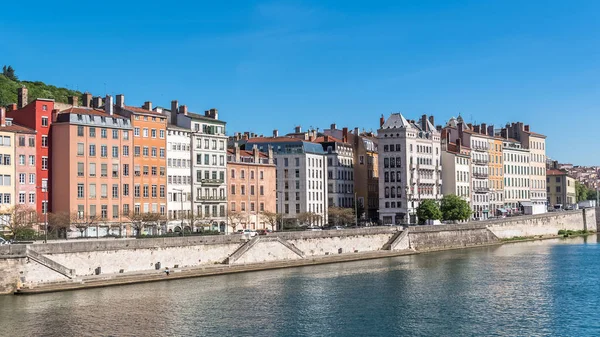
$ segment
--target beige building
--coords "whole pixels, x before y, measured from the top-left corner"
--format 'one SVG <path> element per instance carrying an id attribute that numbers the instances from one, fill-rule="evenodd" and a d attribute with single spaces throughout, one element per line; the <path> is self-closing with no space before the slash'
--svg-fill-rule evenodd
<path id="1" fill-rule="evenodd" d="M 565 171 L 556 169 L 550 169 L 546 171 L 548 205 L 554 208 L 565 208 L 577 204 L 575 182 L 576 180 Z"/>

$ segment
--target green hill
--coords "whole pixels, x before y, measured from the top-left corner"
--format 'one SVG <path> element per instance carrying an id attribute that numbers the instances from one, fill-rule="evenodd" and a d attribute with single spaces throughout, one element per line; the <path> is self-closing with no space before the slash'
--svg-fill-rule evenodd
<path id="1" fill-rule="evenodd" d="M 82 92 L 77 91 L 45 84 L 44 82 L 35 81 L 37 82 L 13 80 L 0 73 L 0 106 L 5 106 L 12 103 L 17 103 L 17 89 L 25 85 L 28 89 L 28 101 L 30 102 L 38 98 L 44 98 L 53 99 L 58 102 L 67 103 L 69 96 L 79 96 L 79 102 L 83 102 Z"/>

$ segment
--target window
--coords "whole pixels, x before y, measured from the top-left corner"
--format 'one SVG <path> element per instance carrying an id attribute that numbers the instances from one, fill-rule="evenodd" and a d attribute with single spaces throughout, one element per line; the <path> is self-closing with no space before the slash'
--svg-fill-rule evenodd
<path id="1" fill-rule="evenodd" d="M 93 127 L 89 127 L 89 137 L 90 137 L 94 138 L 96 135 L 95 128 Z"/>
<path id="2" fill-rule="evenodd" d="M 112 197 L 114 198 L 118 198 L 118 184 L 113 184 L 112 187 Z"/>
<path id="3" fill-rule="evenodd" d="M 42 135 L 41 140 L 41 146 L 45 148 L 46 147 L 48 147 L 48 136 L 44 135 Z"/>
<path id="4" fill-rule="evenodd" d="M 156 198 L 157 196 L 157 185 L 152 185 L 151 188 L 151 194 L 152 198 Z"/>
<path id="5" fill-rule="evenodd" d="M 18 144 L 20 147 L 24 147 L 25 145 L 25 136 L 19 136 L 18 143 Z"/>
<path id="6" fill-rule="evenodd" d="M 34 192 L 30 192 L 29 195 L 29 203 L 31 204 L 35 204 L 35 199 L 36 201 L 35 194 Z"/>
<path id="7" fill-rule="evenodd" d="M 144 148 L 143 146 L 143 156 L 148 157 L 149 153 L 149 148 L 145 146 Z"/>
<path id="8" fill-rule="evenodd" d="M 30 173 L 29 176 L 29 184 L 34 184 L 36 183 L 35 174 L 36 173 Z"/>
<path id="9" fill-rule="evenodd" d="M 134 155 L 135 157 L 139 157 L 140 155 L 140 148 L 139 146 L 135 146 L 134 149 Z"/>
<path id="10" fill-rule="evenodd" d="M 149 187 L 148 185 L 144 185 L 143 188 L 143 196 L 144 198 L 148 198 L 149 196 Z"/>
<path id="11" fill-rule="evenodd" d="M 107 184 L 101 184 L 101 198 L 107 198 L 108 191 L 107 190 Z"/>
<path id="12" fill-rule="evenodd" d="M 41 118 L 41 125 L 44 127 L 48 127 L 48 117 L 44 117 L 46 116 L 42 117 Z M 46 107 L 45 105 L 44 107 Z"/>
<path id="13" fill-rule="evenodd" d="M 129 184 L 123 184 L 123 189 L 122 187 L 123 193 L 122 191 L 123 196 L 129 196 Z"/>
<path id="14" fill-rule="evenodd" d="M 84 163 L 82 162 L 78 162 L 77 165 L 77 173 L 78 177 L 83 177 L 84 175 Z"/>
<path id="15" fill-rule="evenodd" d="M 19 176 L 19 183 L 21 184 L 25 184 L 26 182 L 26 174 L 24 173 L 20 173 Z"/>
<path id="16" fill-rule="evenodd" d="M 112 217 L 113 219 L 117 219 L 119 216 L 119 206 L 117 205 L 113 205 L 112 208 Z"/>
<path id="17" fill-rule="evenodd" d="M 94 144 L 90 144 L 89 147 L 89 156 L 95 156 L 96 154 L 96 148 Z"/>
<path id="18" fill-rule="evenodd" d="M 129 134 L 128 130 L 124 130 L 122 131 L 123 135 L 123 138 L 124 140 L 128 140 L 129 138 Z"/>
<path id="19" fill-rule="evenodd" d="M 145 128 L 143 130 L 143 137 L 147 138 L 148 136 L 148 130 L 149 129 Z"/>
<path id="20" fill-rule="evenodd" d="M 139 198 L 140 196 L 140 185 L 136 185 L 138 184 L 134 185 L 134 197 Z"/>
<path id="21" fill-rule="evenodd" d="M 107 150 L 107 146 L 105 145 L 101 145 L 101 157 L 104 158 L 108 157 Z"/>
<path id="22" fill-rule="evenodd" d="M 101 138 L 107 138 L 107 129 L 103 128 L 101 130 Z"/>
<path id="23" fill-rule="evenodd" d="M 151 138 L 156 138 L 156 129 L 151 129 Z"/>
<path id="24" fill-rule="evenodd" d="M 152 147 L 151 150 L 151 156 L 153 157 L 157 157 L 157 149 L 156 147 Z"/>
<path id="25" fill-rule="evenodd" d="M 118 158 L 118 146 L 112 146 L 112 157 L 114 158 Z"/>
<path id="26" fill-rule="evenodd" d="M 122 155 L 125 156 L 129 156 L 129 147 L 128 145 L 124 145 L 122 151 Z"/>
<path id="27" fill-rule="evenodd" d="M 78 143 L 77 146 L 77 155 L 79 156 L 83 156 L 84 154 L 84 143 Z"/>
<path id="28" fill-rule="evenodd" d="M 25 155 L 19 155 L 19 165 L 25 165 L 26 163 L 26 159 Z"/>
<path id="29" fill-rule="evenodd" d="M 89 187 L 89 198 L 91 199 L 95 199 L 96 197 L 96 184 L 90 184 Z"/>
<path id="30" fill-rule="evenodd" d="M 48 157 L 44 156 L 42 158 L 42 170 L 48 170 Z M 6 155 L 4 158 L 6 159 Z M 9 156 L 9 160 L 10 162 L 10 158 Z"/>
<path id="31" fill-rule="evenodd" d="M 25 204 L 26 200 L 26 193 L 22 192 L 20 192 L 19 195 L 19 204 Z"/>
<path id="32" fill-rule="evenodd" d="M 35 147 L 35 136 L 32 136 L 28 138 L 29 147 Z"/>
<path id="33" fill-rule="evenodd" d="M 159 135 L 160 133 L 160 138 L 163 139 L 165 138 L 165 132 L 164 130 L 160 130 Z"/>
<path id="34" fill-rule="evenodd" d="M 119 168 L 119 164 L 112 164 L 112 176 L 113 178 L 117 178 L 118 176 Z"/>
<path id="35" fill-rule="evenodd" d="M 160 148 L 159 155 L 160 153 L 160 158 L 164 158 L 165 156 L 165 150 L 164 148 Z"/>
<path id="36" fill-rule="evenodd" d="M 101 219 L 107 219 L 108 216 L 107 211 L 107 205 L 101 205 Z"/>
<path id="37" fill-rule="evenodd" d="M 134 136 L 139 137 L 140 135 L 140 130 L 137 126 L 135 129 L 134 127 Z"/>
<path id="38" fill-rule="evenodd" d="M 84 198 L 84 184 L 78 184 L 77 187 L 77 198 Z"/>
<path id="39" fill-rule="evenodd" d="M 112 138 L 114 139 L 118 139 L 118 134 L 119 130 L 112 130 Z"/>
<path id="40" fill-rule="evenodd" d="M 101 164 L 101 177 L 107 177 L 107 164 Z"/>

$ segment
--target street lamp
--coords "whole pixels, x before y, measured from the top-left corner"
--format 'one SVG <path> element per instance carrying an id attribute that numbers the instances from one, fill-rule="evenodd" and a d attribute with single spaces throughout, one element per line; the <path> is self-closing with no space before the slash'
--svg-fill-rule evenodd
<path id="1" fill-rule="evenodd" d="M 183 237 L 184 235 L 184 225 L 183 212 L 184 214 L 183 205 L 183 189 L 174 189 L 172 190 L 180 192 L 180 196 L 181 212 L 181 231 Z"/>
<path id="2" fill-rule="evenodd" d="M 45 200 L 45 208 L 41 209 L 44 213 L 45 221 L 44 219 L 45 225 L 45 234 L 44 243 L 47 243 L 48 225 L 48 186 L 46 185 L 47 186 L 41 185 L 43 186 L 36 186 L 36 188 L 41 189 L 42 193 L 43 191 L 45 195 L 45 199 L 43 202 L 43 206 Z"/>

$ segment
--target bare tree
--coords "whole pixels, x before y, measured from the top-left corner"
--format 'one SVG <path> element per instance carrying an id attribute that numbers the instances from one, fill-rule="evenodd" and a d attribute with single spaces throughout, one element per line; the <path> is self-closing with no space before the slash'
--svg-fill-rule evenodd
<path id="1" fill-rule="evenodd" d="M 263 220 L 273 228 L 270 229 L 274 230 L 279 226 L 277 225 L 283 222 L 281 222 L 282 218 L 282 214 L 273 212 L 266 211 L 262 211 L 260 215 Z"/>
<path id="2" fill-rule="evenodd" d="M 344 224 L 353 223 L 355 219 L 354 213 L 351 208 L 346 208 L 338 207 L 332 206 L 334 207 L 329 207 L 328 211 L 329 217 L 329 223 L 337 225 Z"/>
<path id="3" fill-rule="evenodd" d="M 132 211 L 127 213 L 123 213 L 123 217 L 128 219 L 131 223 L 132 228 L 135 230 L 135 236 L 140 236 L 144 226 L 144 214 L 142 213 L 137 213 Z"/>
<path id="4" fill-rule="evenodd" d="M 298 214 L 297 217 L 296 217 L 301 226 L 302 225 L 312 225 L 316 222 L 318 222 L 321 218 L 322 220 L 322 216 L 313 212 L 305 212 Z"/>
<path id="5" fill-rule="evenodd" d="M 70 216 L 71 224 L 73 224 L 80 232 L 80 236 L 83 237 L 84 232 L 96 222 L 96 217 L 94 216 L 86 216 L 85 214 L 78 212 L 73 212 Z"/>
<path id="6" fill-rule="evenodd" d="M 244 213 L 235 211 L 228 210 L 227 217 L 232 228 L 234 232 L 237 230 L 237 226 L 239 225 L 242 220 L 246 218 L 246 216 Z"/>
<path id="7" fill-rule="evenodd" d="M 51 232 L 56 231 L 58 237 L 64 237 L 66 240 L 68 237 L 68 232 L 70 231 L 71 223 L 71 215 L 67 212 L 58 212 L 54 213 L 48 213 L 48 224 Z"/>

